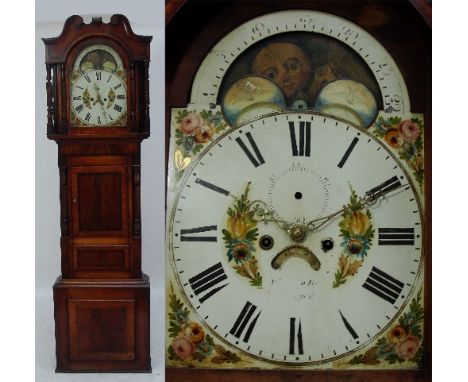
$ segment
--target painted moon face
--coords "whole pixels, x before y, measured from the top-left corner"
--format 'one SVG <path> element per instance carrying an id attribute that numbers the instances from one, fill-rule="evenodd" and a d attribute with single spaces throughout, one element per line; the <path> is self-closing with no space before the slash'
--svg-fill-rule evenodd
<path id="1" fill-rule="evenodd" d="M 373 121 L 377 114 L 377 105 L 374 97 L 367 87 L 360 83 L 352 80 L 337 80 L 324 87 L 318 96 L 315 105 L 315 110 L 323 112 L 342 118 L 347 119 L 345 115 L 341 112 L 346 109 L 355 112 L 362 122 L 357 125 L 364 127 L 368 127 Z M 355 123 L 355 117 L 349 121 Z M 339 113 L 334 115 L 334 110 Z"/>
<path id="2" fill-rule="evenodd" d="M 233 83 L 227 92 L 222 104 L 223 111 L 226 119 L 231 125 L 251 118 L 252 109 L 256 117 L 276 111 L 282 111 L 286 106 L 286 102 L 283 94 L 280 88 L 272 82 L 264 78 L 255 76 L 248 76 Z M 265 108 L 266 103 L 271 106 Z"/>

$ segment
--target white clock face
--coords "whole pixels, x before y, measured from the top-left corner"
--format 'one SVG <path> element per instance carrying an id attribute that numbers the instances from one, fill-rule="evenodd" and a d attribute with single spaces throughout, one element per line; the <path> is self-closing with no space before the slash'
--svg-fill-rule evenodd
<path id="1" fill-rule="evenodd" d="M 287 113 L 266 117 L 232 130 L 214 142 L 187 172 L 171 212 L 168 242 L 172 266 L 187 299 L 202 321 L 220 339 L 264 361 L 293 364 L 319 364 L 336 359 L 363 346 L 385 330 L 404 307 L 422 266 L 422 220 L 418 198 L 408 176 L 388 150 L 364 130 L 353 127 L 342 121 L 310 113 Z"/>
<path id="2" fill-rule="evenodd" d="M 125 81 L 116 73 L 103 70 L 89 70 L 76 78 L 71 85 L 71 105 L 73 114 L 83 125 L 102 126 L 112 125 L 118 123 L 125 114 L 127 105 Z"/>
<path id="3" fill-rule="evenodd" d="M 70 86 L 71 94 L 71 125 L 84 127 L 115 126 L 124 126 L 126 122 L 127 96 L 126 85 L 126 73 L 119 55 L 112 47 L 102 44 L 95 44 L 87 47 L 80 52 L 74 62 Z"/>

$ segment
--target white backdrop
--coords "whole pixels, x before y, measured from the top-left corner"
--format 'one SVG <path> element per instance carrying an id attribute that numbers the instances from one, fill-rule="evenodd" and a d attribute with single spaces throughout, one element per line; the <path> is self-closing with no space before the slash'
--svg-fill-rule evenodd
<path id="1" fill-rule="evenodd" d="M 164 381 L 164 338 L 163 334 L 164 320 L 164 180 L 164 6 L 164 0 L 116 0 L 108 1 L 86 0 L 75 1 L 51 0 L 36 0 L 35 59 L 35 134 L 36 217 L 36 268 L 35 272 L 36 284 L 36 382 L 48 381 Z M 56 143 L 47 139 L 46 130 L 45 51 L 41 37 L 54 37 L 60 35 L 65 20 L 72 15 L 80 15 L 89 23 L 92 16 L 102 16 L 104 22 L 108 22 L 111 15 L 117 13 L 124 14 L 130 21 L 133 31 L 137 34 L 154 36 L 151 46 L 150 82 L 151 137 L 143 141 L 141 158 L 142 168 L 141 206 L 142 214 L 142 269 L 150 276 L 151 288 L 151 350 L 153 374 L 55 374 L 55 344 L 52 291 L 52 286 L 60 271 L 59 184 Z"/>

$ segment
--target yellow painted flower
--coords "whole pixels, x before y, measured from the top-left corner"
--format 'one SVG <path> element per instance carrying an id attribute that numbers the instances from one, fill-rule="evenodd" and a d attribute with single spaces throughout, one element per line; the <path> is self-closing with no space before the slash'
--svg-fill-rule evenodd
<path id="1" fill-rule="evenodd" d="M 347 229 L 351 236 L 362 235 L 365 233 L 368 228 L 369 222 L 368 216 L 361 212 L 357 211 L 353 211 L 347 220 Z"/>
<path id="2" fill-rule="evenodd" d="M 182 330 L 183 336 L 183 338 L 189 341 L 194 344 L 198 344 L 204 340 L 205 336 L 203 329 L 198 323 L 188 323 L 188 324 L 184 326 Z"/>
<path id="3" fill-rule="evenodd" d="M 390 146 L 394 148 L 400 148 L 403 142 L 402 138 L 398 129 L 389 129 L 386 133 L 384 137 L 384 139 Z"/>
<path id="4" fill-rule="evenodd" d="M 403 326 L 399 325 L 394 327 L 388 332 L 387 337 L 390 343 L 395 344 L 397 344 L 401 342 L 406 338 L 407 334 L 406 330 Z"/>
<path id="5" fill-rule="evenodd" d="M 212 124 L 200 126 L 195 135 L 195 141 L 198 143 L 205 143 L 212 139 L 212 138 L 214 134 L 214 126 Z"/>
<path id="6" fill-rule="evenodd" d="M 227 223 L 228 230 L 232 236 L 232 237 L 236 239 L 243 238 L 246 234 L 248 232 L 255 227 L 256 223 L 250 220 L 247 216 L 238 213 L 228 218 Z"/>

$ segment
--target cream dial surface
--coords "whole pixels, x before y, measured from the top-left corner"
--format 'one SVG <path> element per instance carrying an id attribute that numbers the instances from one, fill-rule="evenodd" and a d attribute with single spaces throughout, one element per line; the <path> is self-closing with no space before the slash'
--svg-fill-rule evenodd
<path id="1" fill-rule="evenodd" d="M 268 362 L 295 364 L 321 364 L 334 360 L 360 348 L 388 328 L 405 306 L 422 267 L 422 218 L 418 199 L 408 176 L 388 150 L 365 131 L 342 121 L 311 113 L 286 113 L 262 118 L 225 133 L 210 146 L 187 171 L 174 201 L 170 216 L 168 243 L 172 266 L 187 300 L 202 321 L 221 340 L 255 357 Z M 249 200 L 262 200 L 280 219 L 293 223 L 302 223 L 328 216 L 349 203 L 351 188 L 360 196 L 389 180 L 399 183 L 398 188 L 385 194 L 369 207 L 375 232 L 371 246 L 358 273 L 336 289 L 332 286 L 342 250 L 338 215 L 316 231 L 307 233 L 305 240 L 300 244 L 312 252 L 320 262 L 320 270 L 315 270 L 301 257 L 290 257 L 279 270 L 272 267 L 272 260 L 279 252 L 294 244 L 287 232 L 274 222 L 257 222 L 259 237 L 269 234 L 274 240 L 274 247 L 265 251 L 255 242 L 255 252 L 263 278 L 261 288 L 254 287 L 236 273 L 228 259 L 222 231 L 227 225 L 227 211 L 250 183 Z M 380 228 L 412 229 L 414 233 L 412 245 L 379 245 Z M 383 298 L 363 287 L 376 272 L 398 292 L 395 298 Z M 324 251 L 321 242 L 331 237 L 335 245 L 332 250 Z M 301 124 L 311 128 L 305 136 L 299 132 Z M 292 142 L 292 128 L 298 140 Z"/>

